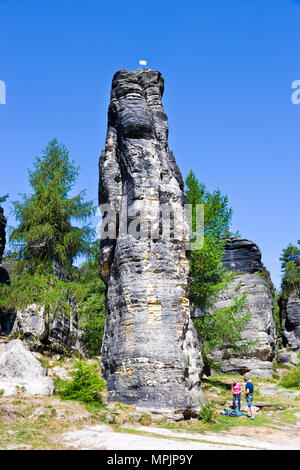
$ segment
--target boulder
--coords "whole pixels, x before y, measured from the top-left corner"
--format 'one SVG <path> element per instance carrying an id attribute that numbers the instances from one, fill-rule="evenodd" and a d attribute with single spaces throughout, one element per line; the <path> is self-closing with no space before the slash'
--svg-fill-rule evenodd
<path id="1" fill-rule="evenodd" d="M 29 395 L 49 395 L 53 394 L 55 389 L 53 380 L 47 376 L 47 372 L 40 362 L 35 358 L 31 352 L 26 349 L 21 341 L 17 339 L 8 343 L 0 359 L 0 390 L 3 390 L 3 395 L 15 395 L 21 391 Z"/>
<path id="2" fill-rule="evenodd" d="M 106 303 L 107 313 L 102 352 L 102 373 L 107 380 L 108 400 L 133 404 L 138 408 L 160 413 L 177 413 L 181 415 L 199 407 L 198 399 L 203 400 L 200 379 L 203 365 L 197 336 L 190 318 L 190 307 L 188 297 L 189 264 L 186 253 L 186 244 L 189 239 L 189 228 L 184 207 L 187 201 L 183 191 L 184 184 L 173 155 L 168 146 L 168 120 L 161 103 L 164 86 L 164 81 L 160 72 L 145 69 L 132 72 L 118 71 L 113 78 L 110 104 L 108 112 L 108 125 L 106 145 L 99 162 L 99 204 L 104 218 L 101 237 L 100 264 L 101 276 L 107 287 Z M 177 217 L 176 223 L 170 219 L 169 227 L 165 231 L 163 225 L 166 219 L 162 214 L 162 204 Z M 115 218 L 108 219 L 107 213 L 117 213 Z"/>

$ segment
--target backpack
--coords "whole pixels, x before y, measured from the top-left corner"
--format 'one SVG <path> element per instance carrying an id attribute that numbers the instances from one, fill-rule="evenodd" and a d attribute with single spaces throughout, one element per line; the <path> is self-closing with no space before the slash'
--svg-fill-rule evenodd
<path id="1" fill-rule="evenodd" d="M 246 414 L 240 411 L 237 411 L 229 409 L 223 409 L 224 413 L 223 414 L 227 416 L 234 417 L 238 417 L 243 415 L 247 416 Z"/>

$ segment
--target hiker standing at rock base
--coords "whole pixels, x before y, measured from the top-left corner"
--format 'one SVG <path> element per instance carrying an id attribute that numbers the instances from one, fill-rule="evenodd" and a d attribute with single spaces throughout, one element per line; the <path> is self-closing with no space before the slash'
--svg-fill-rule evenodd
<path id="1" fill-rule="evenodd" d="M 254 413 L 252 405 L 253 399 L 254 388 L 253 384 L 250 379 L 245 377 L 244 380 L 246 384 L 245 387 L 245 396 L 249 410 L 251 415 L 248 419 L 254 420 Z"/>
<path id="2" fill-rule="evenodd" d="M 238 411 L 240 411 L 241 405 L 241 404 L 242 384 L 240 383 L 235 379 L 234 378 L 232 386 L 233 400 L 233 409 L 236 410 L 236 400 L 238 404 Z"/>

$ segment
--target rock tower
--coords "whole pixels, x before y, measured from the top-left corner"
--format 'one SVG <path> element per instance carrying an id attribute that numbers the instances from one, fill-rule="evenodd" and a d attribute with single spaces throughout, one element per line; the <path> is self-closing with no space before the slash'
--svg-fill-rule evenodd
<path id="1" fill-rule="evenodd" d="M 102 372 L 107 380 L 108 399 L 122 402 L 155 412 L 187 414 L 199 407 L 198 399 L 203 400 L 200 379 L 203 365 L 197 336 L 190 318 L 190 307 L 188 297 L 189 265 L 186 254 L 189 226 L 184 208 L 187 201 L 183 190 L 184 184 L 173 155 L 168 146 L 168 121 L 161 102 L 164 89 L 164 81 L 160 72 L 145 69 L 132 72 L 121 70 L 113 76 L 106 143 L 99 162 L 99 202 L 103 217 L 100 262 L 101 277 L 106 284 L 107 315 L 102 352 Z M 163 227 L 167 219 L 170 223 Z M 169 211 L 169 218 L 164 211 Z"/>

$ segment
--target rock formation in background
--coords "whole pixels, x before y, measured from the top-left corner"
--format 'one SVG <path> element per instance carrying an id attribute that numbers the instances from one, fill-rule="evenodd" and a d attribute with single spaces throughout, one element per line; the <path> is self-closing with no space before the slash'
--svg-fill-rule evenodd
<path id="1" fill-rule="evenodd" d="M 246 239 L 234 237 L 230 239 L 225 247 L 223 259 L 224 266 L 229 270 L 237 273 L 230 285 L 220 296 L 214 307 L 217 310 L 229 306 L 235 297 L 240 298 L 243 294 L 247 295 L 246 309 L 251 312 L 251 319 L 242 334 L 242 340 L 240 346 L 250 341 L 259 340 L 247 357 L 230 354 L 228 358 L 224 359 L 224 351 L 220 349 L 213 352 L 212 357 L 216 363 L 220 365 L 222 373 L 240 374 L 255 377 L 271 378 L 273 374 L 273 366 L 272 362 L 275 356 L 276 336 L 276 329 L 273 312 L 274 308 L 273 291 L 269 276 L 261 261 L 261 252 L 256 244 Z M 193 316 L 200 316 L 201 312 L 196 311 Z"/>
<path id="2" fill-rule="evenodd" d="M 224 250 L 223 261 L 223 266 L 230 271 L 235 271 L 238 273 L 245 273 L 252 274 L 256 272 L 261 272 L 262 270 L 261 252 L 256 244 L 246 239 L 235 237 L 231 237 L 227 243 Z"/>
<path id="3" fill-rule="evenodd" d="M 84 355 L 86 352 L 84 347 L 79 340 L 82 333 L 79 327 L 79 323 L 78 316 L 75 305 L 71 305 L 73 311 L 71 315 L 61 313 L 60 311 L 47 312 L 45 307 L 33 304 L 26 307 L 18 309 L 15 315 L 15 319 L 10 333 L 22 339 L 27 348 L 33 351 L 38 351 L 49 350 L 53 352 L 71 354 L 79 351 Z"/>
<path id="4" fill-rule="evenodd" d="M 110 104 L 108 112 L 108 125 L 106 145 L 100 159 L 99 204 L 107 204 L 116 211 L 119 217 L 116 224 L 116 239 L 108 238 L 101 241 L 100 269 L 102 278 L 107 285 L 107 316 L 102 353 L 102 371 L 107 381 L 108 399 L 122 402 L 153 411 L 187 413 L 194 408 L 199 408 L 198 398 L 203 399 L 200 384 L 202 361 L 197 336 L 190 318 L 190 309 L 188 297 L 188 283 L 189 265 L 186 255 L 184 236 L 180 239 L 175 232 L 178 226 L 184 231 L 187 239 L 189 231 L 183 208 L 187 202 L 183 190 L 184 184 L 173 155 L 168 146 L 168 121 L 161 103 L 164 86 L 163 78 L 159 72 L 146 69 L 133 72 L 118 71 L 113 78 Z M 160 204 L 167 204 L 179 221 L 176 228 L 171 222 L 171 237 L 161 231 L 162 218 L 160 212 Z M 154 236 L 148 236 L 148 226 L 159 229 Z M 102 238 L 109 227 L 105 223 Z M 123 217 L 125 212 L 125 231 Z M 135 221 L 140 214 L 141 220 Z"/>
<path id="5" fill-rule="evenodd" d="M 280 308 L 281 326 L 282 334 L 283 346 L 295 352 L 300 352 L 300 286 L 294 286 L 294 288 L 290 288 L 288 295 L 284 296 L 280 299 Z M 296 266 L 300 269 L 300 257 L 295 262 Z"/>

